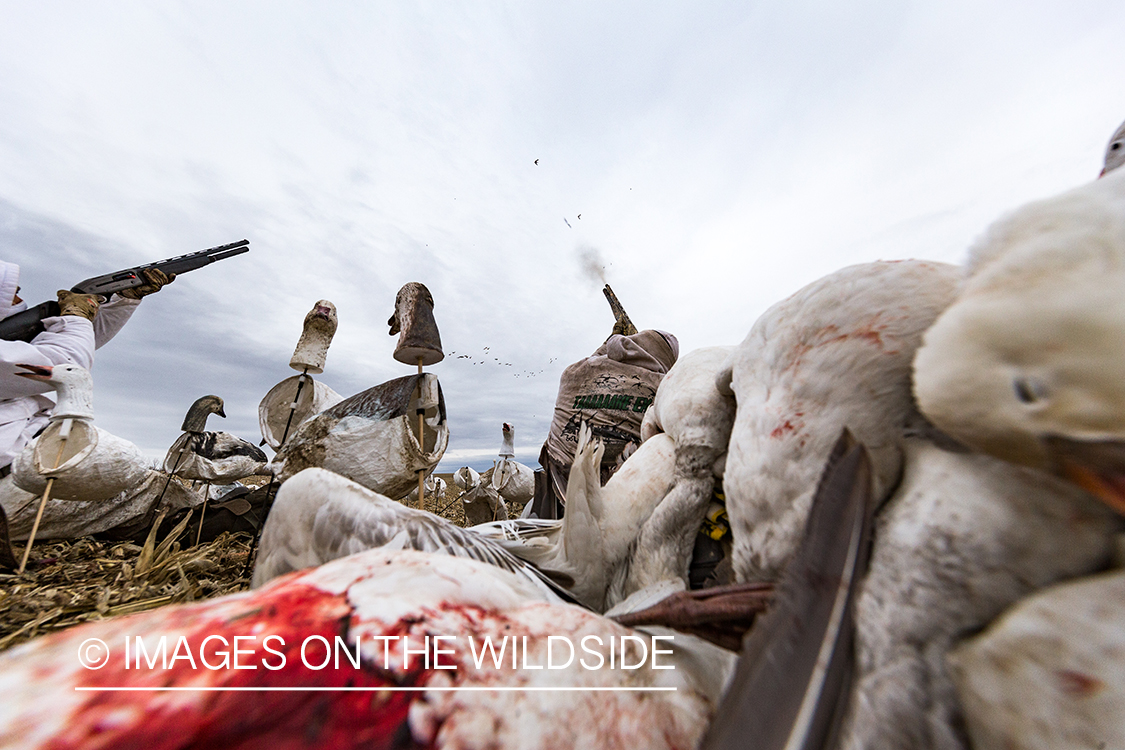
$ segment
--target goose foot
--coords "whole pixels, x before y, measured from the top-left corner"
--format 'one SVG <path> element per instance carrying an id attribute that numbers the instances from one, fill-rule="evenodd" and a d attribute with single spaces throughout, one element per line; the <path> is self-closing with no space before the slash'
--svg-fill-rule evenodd
<path id="1" fill-rule="evenodd" d="M 745 583 L 718 586 L 700 590 L 676 592 L 653 606 L 612 618 L 624 626 L 660 625 L 701 637 L 721 647 L 736 651 L 740 649 L 743 636 L 753 624 L 756 615 L 766 610 L 773 598 L 774 587 L 773 583 Z"/>

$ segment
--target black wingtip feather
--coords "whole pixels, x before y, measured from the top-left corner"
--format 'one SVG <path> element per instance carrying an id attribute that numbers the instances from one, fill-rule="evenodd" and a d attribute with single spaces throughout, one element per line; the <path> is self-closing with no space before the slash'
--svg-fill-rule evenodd
<path id="1" fill-rule="evenodd" d="M 745 639 L 736 672 L 701 747 L 705 750 L 752 747 L 758 750 L 819 750 L 833 747 L 847 701 L 854 658 L 852 604 L 865 568 L 869 545 L 873 499 L 870 461 L 865 448 L 846 429 L 834 448 L 815 493 L 804 537 L 779 586 L 776 603 Z"/>

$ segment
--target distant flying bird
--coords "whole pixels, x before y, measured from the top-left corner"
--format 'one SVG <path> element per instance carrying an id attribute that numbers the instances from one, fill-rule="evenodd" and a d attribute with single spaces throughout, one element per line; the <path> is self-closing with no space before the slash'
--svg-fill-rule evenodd
<path id="1" fill-rule="evenodd" d="M 539 159 L 536 159 L 534 162 L 535 165 L 538 165 L 539 161 Z"/>
<path id="2" fill-rule="evenodd" d="M 564 222 L 569 228 L 573 228 L 571 226 L 565 217 L 564 218 Z"/>
<path id="3" fill-rule="evenodd" d="M 581 214 L 579 214 L 578 213 L 577 217 L 580 221 L 581 217 Z"/>

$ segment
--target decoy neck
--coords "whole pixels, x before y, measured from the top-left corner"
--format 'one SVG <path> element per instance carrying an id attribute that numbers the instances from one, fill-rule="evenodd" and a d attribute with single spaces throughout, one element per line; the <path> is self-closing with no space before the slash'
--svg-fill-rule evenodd
<path id="1" fill-rule="evenodd" d="M 201 433 L 206 431 L 206 423 L 209 415 L 214 413 L 225 419 L 224 404 L 223 398 L 214 395 L 207 395 L 196 400 L 189 409 L 186 415 L 181 428 L 184 432 Z"/>

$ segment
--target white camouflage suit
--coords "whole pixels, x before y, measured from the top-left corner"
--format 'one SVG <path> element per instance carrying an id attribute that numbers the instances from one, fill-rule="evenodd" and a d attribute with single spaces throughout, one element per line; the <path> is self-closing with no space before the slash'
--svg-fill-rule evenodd
<path id="1" fill-rule="evenodd" d="M 8 466 L 27 444 L 48 422 L 55 403 L 50 386 L 41 382 L 16 376 L 18 363 L 51 366 L 70 363 L 89 368 L 93 365 L 94 350 L 108 342 L 130 318 L 140 301 L 114 295 L 107 303 L 101 305 L 93 323 L 80 316 L 60 316 L 43 319 L 45 330 L 29 342 L 0 340 L 0 469 Z M 0 320 L 26 309 L 26 304 L 13 305 L 19 278 L 19 266 L 0 260 Z"/>

